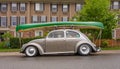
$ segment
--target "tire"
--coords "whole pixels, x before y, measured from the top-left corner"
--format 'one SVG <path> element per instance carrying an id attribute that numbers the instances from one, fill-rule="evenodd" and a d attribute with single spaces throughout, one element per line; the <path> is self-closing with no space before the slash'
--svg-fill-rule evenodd
<path id="1" fill-rule="evenodd" d="M 29 57 L 32 57 L 37 56 L 38 52 L 37 48 L 33 46 L 28 46 L 25 50 L 25 55 Z"/>
<path id="2" fill-rule="evenodd" d="M 92 50 L 90 45 L 86 44 L 83 44 L 79 46 L 78 50 L 78 54 L 82 56 L 86 56 L 90 54 Z"/>

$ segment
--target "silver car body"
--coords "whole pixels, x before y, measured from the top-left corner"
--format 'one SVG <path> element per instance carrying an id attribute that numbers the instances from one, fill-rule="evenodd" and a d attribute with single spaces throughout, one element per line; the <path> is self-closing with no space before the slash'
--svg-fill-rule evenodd
<path id="1" fill-rule="evenodd" d="M 80 45 L 86 43 L 84 44 L 89 44 L 90 47 L 91 45 L 92 51 L 92 52 L 96 52 L 99 51 L 96 47 L 96 45 L 89 40 L 88 37 L 79 31 L 75 30 L 67 29 L 61 29 L 59 30 L 54 30 L 50 32 L 46 38 L 42 39 L 36 39 L 29 42 L 23 45 L 21 49 L 21 53 L 24 53 L 25 49 L 29 46 L 35 46 L 38 50 L 40 54 L 41 55 L 48 54 L 52 54 L 67 53 L 77 53 L 78 48 Z M 60 31 L 64 33 L 64 36 L 59 38 L 49 38 L 50 34 L 54 33 L 55 32 L 59 32 Z M 66 37 L 69 35 L 65 34 L 68 32 L 66 31 L 72 31 L 80 35 L 78 38 L 70 38 Z"/>

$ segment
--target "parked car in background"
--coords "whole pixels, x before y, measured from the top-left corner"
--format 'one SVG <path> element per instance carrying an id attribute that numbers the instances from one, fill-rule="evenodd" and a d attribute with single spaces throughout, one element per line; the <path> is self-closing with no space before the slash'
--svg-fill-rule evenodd
<path id="1" fill-rule="evenodd" d="M 48 34 L 46 38 L 42 39 L 36 39 L 31 41 L 27 43 L 22 45 L 21 52 L 22 53 L 27 54 L 25 55 L 31 57 L 39 55 L 52 54 L 68 53 L 78 53 L 80 55 L 84 56 L 88 55 L 93 52 L 96 52 L 100 51 L 100 48 L 97 48 L 95 44 L 89 40 L 87 36 L 79 31 L 70 29 L 61 29 L 57 30 L 54 30 L 49 33 Z"/>

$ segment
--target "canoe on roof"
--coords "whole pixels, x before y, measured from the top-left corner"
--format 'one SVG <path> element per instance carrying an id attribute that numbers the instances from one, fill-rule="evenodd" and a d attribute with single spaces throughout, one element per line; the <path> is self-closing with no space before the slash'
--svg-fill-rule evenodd
<path id="1" fill-rule="evenodd" d="M 19 31 L 21 31 L 28 30 L 36 28 L 50 27 L 63 26 L 81 26 L 79 27 L 84 26 L 88 28 L 102 29 L 104 29 L 103 23 L 99 22 L 74 22 L 68 21 L 70 22 L 52 22 L 40 23 L 36 23 L 26 24 L 18 25 L 16 28 L 17 33 Z"/>

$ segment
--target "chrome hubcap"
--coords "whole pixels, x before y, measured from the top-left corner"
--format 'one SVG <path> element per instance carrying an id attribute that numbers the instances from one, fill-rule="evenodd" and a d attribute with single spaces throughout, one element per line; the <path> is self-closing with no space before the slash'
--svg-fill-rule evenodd
<path id="1" fill-rule="evenodd" d="M 82 51 L 86 52 L 85 51 L 88 49 L 86 47 L 82 47 Z"/>
<path id="2" fill-rule="evenodd" d="M 90 52 L 90 48 L 86 45 L 84 45 L 80 47 L 80 50 L 82 54 L 88 54 Z"/>
<path id="3" fill-rule="evenodd" d="M 35 47 L 28 47 L 26 50 L 26 54 L 29 56 L 34 56 L 36 54 L 36 50 Z"/>
<path id="4" fill-rule="evenodd" d="M 29 53 L 32 54 L 36 51 L 32 48 L 30 50 L 29 48 Z"/>

